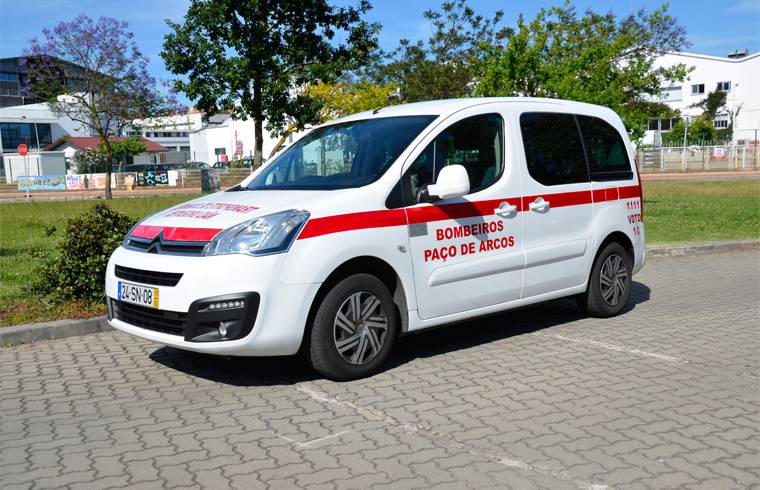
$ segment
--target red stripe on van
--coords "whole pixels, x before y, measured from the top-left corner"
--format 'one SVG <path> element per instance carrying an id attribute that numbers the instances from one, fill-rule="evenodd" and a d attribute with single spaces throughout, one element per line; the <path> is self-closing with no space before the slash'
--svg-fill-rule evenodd
<path id="1" fill-rule="evenodd" d="M 301 239 L 352 230 L 406 225 L 407 223 L 405 214 L 403 209 L 396 209 L 392 210 L 368 211 L 318 218 L 310 219 L 306 224 L 298 238 Z"/>
<path id="2" fill-rule="evenodd" d="M 526 196 L 521 198 L 513 197 L 489 200 L 448 204 L 436 206 L 406 207 L 406 216 L 403 209 L 368 211 L 310 219 L 297 239 L 305 239 L 335 233 L 355 230 L 424 223 L 452 219 L 459 219 L 492 215 L 495 209 L 504 201 L 516 206 L 518 212 L 526 211 L 529 203 L 540 197 L 549 202 L 552 208 L 589 204 L 599 202 L 640 197 L 639 186 L 625 186 L 627 187 L 600 189 L 596 190 Z"/>
<path id="3" fill-rule="evenodd" d="M 523 210 L 522 204 L 520 198 L 516 197 L 479 201 L 447 204 L 438 206 L 427 206 L 406 208 L 409 224 L 425 223 L 449 219 L 460 219 L 472 217 L 491 215 L 494 211 L 501 203 L 506 202 L 517 207 L 518 212 Z"/>
<path id="4" fill-rule="evenodd" d="M 147 239 L 152 239 L 156 237 L 164 228 L 160 226 L 155 226 L 139 225 L 134 228 L 130 234 L 130 236 Z"/>
<path id="5" fill-rule="evenodd" d="M 132 231 L 130 236 L 147 239 L 154 239 L 159 233 L 163 232 L 163 238 L 168 241 L 209 241 L 223 229 L 200 228 L 166 227 L 158 226 L 138 225 Z"/>
<path id="6" fill-rule="evenodd" d="M 201 228 L 164 227 L 163 236 L 165 240 L 172 241 L 209 241 L 215 237 L 223 229 Z"/>
<path id="7" fill-rule="evenodd" d="M 624 199 L 641 198 L 641 188 L 637 185 L 633 186 L 629 186 L 623 187 L 618 188 L 619 194 L 619 199 Z"/>

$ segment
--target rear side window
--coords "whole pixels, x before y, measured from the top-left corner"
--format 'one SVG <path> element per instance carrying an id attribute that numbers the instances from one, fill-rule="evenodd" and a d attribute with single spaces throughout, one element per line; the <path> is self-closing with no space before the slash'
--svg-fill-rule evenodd
<path id="1" fill-rule="evenodd" d="M 582 141 L 575 119 L 573 114 L 536 112 L 534 113 L 523 113 L 520 117 L 520 124 L 527 165 L 529 173 L 533 179 L 546 186 L 588 182 L 589 176 Z"/>
<path id="2" fill-rule="evenodd" d="M 588 155 L 592 180 L 620 180 L 632 178 L 632 172 L 625 144 L 623 139 L 617 130 L 605 121 L 599 118 L 579 115 L 577 116 Z"/>

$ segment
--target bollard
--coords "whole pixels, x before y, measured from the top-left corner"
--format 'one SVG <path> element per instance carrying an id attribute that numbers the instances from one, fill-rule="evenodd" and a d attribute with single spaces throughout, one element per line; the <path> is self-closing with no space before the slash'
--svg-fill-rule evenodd
<path id="1" fill-rule="evenodd" d="M 216 169 L 201 169 L 201 190 L 203 194 L 214 193 L 220 191 L 220 172 Z"/>

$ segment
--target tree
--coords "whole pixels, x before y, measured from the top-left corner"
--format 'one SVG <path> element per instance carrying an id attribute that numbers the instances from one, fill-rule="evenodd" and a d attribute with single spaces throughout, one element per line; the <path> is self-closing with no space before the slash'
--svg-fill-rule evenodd
<path id="1" fill-rule="evenodd" d="M 723 91 L 719 91 L 716 89 L 707 94 L 705 98 L 700 101 L 693 104 L 689 107 L 702 109 L 704 115 L 713 122 L 720 111 L 727 111 L 726 101 L 727 103 L 727 93 Z"/>
<path id="2" fill-rule="evenodd" d="M 112 18 L 102 17 L 96 21 L 82 14 L 70 22 L 61 22 L 52 29 L 44 29 L 42 39 L 33 38 L 24 59 L 30 73 L 30 90 L 38 96 L 45 98 L 52 112 L 71 119 L 98 137 L 105 162 L 111 162 L 114 154 L 112 139 L 136 120 L 175 112 L 178 108 L 173 94 L 163 95 L 158 91 L 155 80 L 147 71 L 148 59 L 140 52 L 126 23 Z M 105 169 L 106 177 L 106 198 L 111 199 L 111 168 L 108 164 Z"/>
<path id="3" fill-rule="evenodd" d="M 490 19 L 475 13 L 466 0 L 444 1 L 440 11 L 428 10 L 422 15 L 431 23 L 432 33 L 426 43 L 420 41 L 413 43 L 407 39 L 402 39 L 398 48 L 375 58 L 376 63 L 366 71 L 366 76 L 380 84 L 399 83 L 401 100 L 411 102 L 471 96 L 473 89 L 473 61 L 480 56 L 482 45 L 493 43 L 505 34 L 496 27 L 503 16 L 503 11 L 496 11 Z"/>
<path id="4" fill-rule="evenodd" d="M 163 58 L 172 73 L 185 76 L 187 80 L 176 80 L 175 86 L 210 114 L 219 111 L 230 111 L 234 117 L 253 119 L 255 132 L 254 165 L 262 164 L 263 124 L 267 120 L 267 130 L 280 134 L 291 120 L 300 128 L 318 118 L 319 104 L 299 90 L 308 83 L 333 81 L 344 72 L 355 68 L 365 62 L 376 48 L 378 25 L 365 23 L 360 17 L 372 8 L 367 0 L 361 0 L 357 7 L 333 7 L 325 0 L 300 1 L 296 0 L 193 0 L 182 24 L 167 22 L 173 31 L 165 36 Z"/>
<path id="5" fill-rule="evenodd" d="M 477 94 L 489 96 L 525 96 L 563 98 L 607 106 L 619 113 L 633 138 L 638 140 L 646 129 L 645 119 L 639 111 L 648 108 L 643 102 L 658 98 L 662 86 L 684 79 L 689 70 L 683 63 L 669 68 L 654 66 L 655 59 L 666 51 L 683 49 L 687 45 L 684 30 L 668 12 L 667 4 L 649 14 L 642 10 L 619 20 L 611 13 L 599 14 L 589 10 L 581 16 L 570 3 L 559 7 L 543 8 L 530 23 L 520 16 L 515 29 L 505 30 L 503 40 L 484 47 L 484 56 L 476 64 Z"/>
<path id="6" fill-rule="evenodd" d="M 127 138 L 114 141 L 111 144 L 113 152 L 113 155 L 119 159 L 119 167 L 120 171 L 123 171 L 123 165 L 128 157 L 132 157 L 146 151 L 147 147 L 145 141 L 138 137 L 127 137 Z"/>
<path id="7" fill-rule="evenodd" d="M 690 107 L 703 109 L 702 115 L 714 125 L 718 115 L 722 113 L 728 115 L 729 120 L 728 127 L 715 130 L 715 140 L 723 141 L 732 139 L 734 123 L 741 109 L 741 103 L 732 110 L 727 106 L 727 92 L 721 91 L 715 89 L 707 94 L 705 98 L 698 102 L 691 105 Z"/>
<path id="8" fill-rule="evenodd" d="M 704 114 L 692 119 L 686 132 L 686 145 L 703 145 L 716 141 L 718 134 L 713 122 Z M 677 146 L 683 146 L 685 121 L 683 119 L 674 123 L 670 132 L 664 133 L 662 135 L 663 142 Z"/>

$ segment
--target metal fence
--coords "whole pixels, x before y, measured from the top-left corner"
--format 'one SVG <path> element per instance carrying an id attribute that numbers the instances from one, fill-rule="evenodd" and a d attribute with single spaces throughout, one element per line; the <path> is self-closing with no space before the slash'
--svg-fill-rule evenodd
<path id="1" fill-rule="evenodd" d="M 165 171 L 127 172 L 111 173 L 111 190 L 120 195 L 132 195 L 179 192 L 201 192 L 201 170 L 169 170 Z M 105 192 L 105 174 L 85 174 L 87 175 L 47 176 L 33 176 L 12 184 L 0 184 L 0 198 L 11 198 L 15 195 L 23 196 L 27 189 L 37 195 L 57 196 L 99 194 Z M 251 173 L 251 168 L 214 169 L 213 172 L 219 172 L 221 190 L 229 188 L 239 183 Z"/>
<path id="2" fill-rule="evenodd" d="M 715 145 L 711 146 L 665 147 L 654 149 L 643 149 L 638 151 L 637 155 L 640 168 L 642 172 L 668 172 L 713 171 L 756 170 L 760 168 L 760 146 Z"/>

